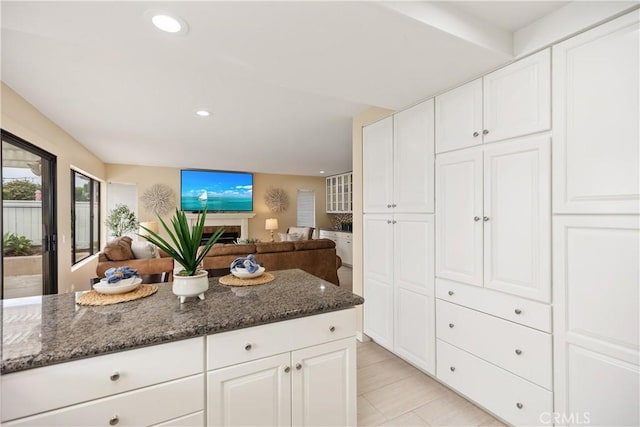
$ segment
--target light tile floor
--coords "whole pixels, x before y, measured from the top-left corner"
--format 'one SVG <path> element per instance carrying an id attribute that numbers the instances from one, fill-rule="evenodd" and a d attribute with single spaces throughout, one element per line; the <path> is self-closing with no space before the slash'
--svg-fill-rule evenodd
<path id="1" fill-rule="evenodd" d="M 357 353 L 358 413 L 358 426 L 505 426 L 492 416 L 378 345 L 372 342 L 358 343 Z"/>

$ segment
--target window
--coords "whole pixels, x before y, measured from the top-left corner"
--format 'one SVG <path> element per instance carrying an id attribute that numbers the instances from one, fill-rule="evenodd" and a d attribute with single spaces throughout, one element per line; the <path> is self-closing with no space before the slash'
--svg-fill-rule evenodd
<path id="1" fill-rule="evenodd" d="M 100 185 L 99 181 L 93 179 L 79 172 L 71 170 L 72 193 L 71 222 L 72 240 L 72 263 L 74 264 L 90 256 L 99 252 L 100 244 Z"/>
<path id="2" fill-rule="evenodd" d="M 297 190 L 297 226 L 302 227 L 315 227 L 315 191 L 311 190 Z"/>

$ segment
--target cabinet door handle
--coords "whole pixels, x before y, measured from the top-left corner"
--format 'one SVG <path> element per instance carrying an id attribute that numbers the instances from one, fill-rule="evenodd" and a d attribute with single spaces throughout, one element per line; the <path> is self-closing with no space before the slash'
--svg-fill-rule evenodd
<path id="1" fill-rule="evenodd" d="M 484 134 L 482 135 L 486 135 L 490 132 L 486 129 L 484 129 L 482 133 Z"/>
<path id="2" fill-rule="evenodd" d="M 297 363 L 295 367 L 296 367 L 296 370 L 301 370 L 302 368 L 302 367 L 301 363 Z"/>
<path id="3" fill-rule="evenodd" d="M 394 208 L 398 206 L 395 204 L 390 205 Z"/>
<path id="4" fill-rule="evenodd" d="M 474 138 L 479 136 L 479 132 L 475 131 L 476 132 L 472 132 L 474 133 L 472 134 Z"/>
<path id="5" fill-rule="evenodd" d="M 522 354 L 522 350 L 518 349 L 515 350 L 516 355 L 520 355 Z"/>
<path id="6" fill-rule="evenodd" d="M 397 222 L 398 221 L 394 220 L 393 219 L 392 224 L 396 224 Z"/>
<path id="7" fill-rule="evenodd" d="M 518 403 L 517 401 L 516 406 L 518 409 L 522 409 L 523 407 L 523 403 L 519 402 Z"/>
<path id="8" fill-rule="evenodd" d="M 516 315 L 520 315 L 522 312 L 522 310 L 520 309 L 515 309 L 514 311 Z"/>
<path id="9" fill-rule="evenodd" d="M 289 373 L 290 372 L 290 368 L 291 367 L 287 366 L 284 368 L 284 372 L 286 373 Z"/>
<path id="10" fill-rule="evenodd" d="M 448 295 L 450 296 L 453 296 L 454 295 L 454 291 L 450 291 L 452 290 L 448 291 Z"/>
<path id="11" fill-rule="evenodd" d="M 455 325 L 453 323 L 449 323 L 448 327 L 449 325 L 449 328 L 454 328 Z"/>
<path id="12" fill-rule="evenodd" d="M 250 351 L 252 349 L 252 345 L 251 343 L 247 343 L 244 348 L 246 351 Z"/>
<path id="13" fill-rule="evenodd" d="M 118 424 L 119 422 L 119 418 L 117 414 L 116 413 L 109 421 L 109 425 L 114 426 Z"/>
<path id="14" fill-rule="evenodd" d="M 484 216 L 483 219 L 484 223 L 485 222 L 489 221 L 490 218 L 488 216 Z"/>
<path id="15" fill-rule="evenodd" d="M 335 326 L 330 326 L 330 329 L 329 327 L 330 332 L 335 332 L 335 328 L 336 330 Z"/>
<path id="16" fill-rule="evenodd" d="M 387 224 L 391 224 L 393 222 L 391 220 L 387 220 Z"/>
<path id="17" fill-rule="evenodd" d="M 118 381 L 120 377 L 120 375 L 118 371 L 116 371 L 111 374 L 110 379 L 112 381 Z"/>
<path id="18" fill-rule="evenodd" d="M 393 206 L 391 204 L 387 204 L 387 208 L 391 208 Z"/>
<path id="19" fill-rule="evenodd" d="M 453 366 L 451 366 L 450 369 L 451 372 L 454 372 L 456 368 Z"/>
<path id="20" fill-rule="evenodd" d="M 481 218 L 477 216 L 473 216 L 475 217 L 473 218 L 475 222 L 479 221 L 480 219 Z"/>

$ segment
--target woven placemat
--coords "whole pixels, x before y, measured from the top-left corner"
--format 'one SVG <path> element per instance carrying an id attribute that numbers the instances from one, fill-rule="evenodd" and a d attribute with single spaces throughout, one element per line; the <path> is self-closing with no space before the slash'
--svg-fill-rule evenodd
<path id="1" fill-rule="evenodd" d="M 82 305 L 99 306 L 110 305 L 135 300 L 149 296 L 157 292 L 159 286 L 153 285 L 149 285 L 143 284 L 136 289 L 127 293 L 117 294 L 101 294 L 94 290 L 92 290 L 79 296 L 76 301 L 77 304 Z"/>
<path id="2" fill-rule="evenodd" d="M 274 276 L 270 273 L 265 272 L 264 274 L 256 278 L 246 279 L 241 279 L 236 277 L 231 274 L 223 276 L 219 278 L 219 283 L 223 285 L 234 286 L 249 286 L 265 284 L 274 280 Z"/>

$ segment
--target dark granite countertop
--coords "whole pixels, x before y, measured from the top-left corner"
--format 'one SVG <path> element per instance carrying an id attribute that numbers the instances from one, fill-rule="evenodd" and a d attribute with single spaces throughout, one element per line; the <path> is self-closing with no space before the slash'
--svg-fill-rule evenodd
<path id="1" fill-rule="evenodd" d="M 363 298 L 300 270 L 271 271 L 276 279 L 268 284 L 246 287 L 231 287 L 220 285 L 214 277 L 203 301 L 191 297 L 182 305 L 172 292 L 170 283 L 160 284 L 157 294 L 139 300 L 106 306 L 80 306 L 75 303 L 78 293 L 74 293 L 4 300 L 2 305 L 3 337 L 1 374 L 4 374 L 129 349 L 222 332 L 348 308 L 363 303 Z"/>

